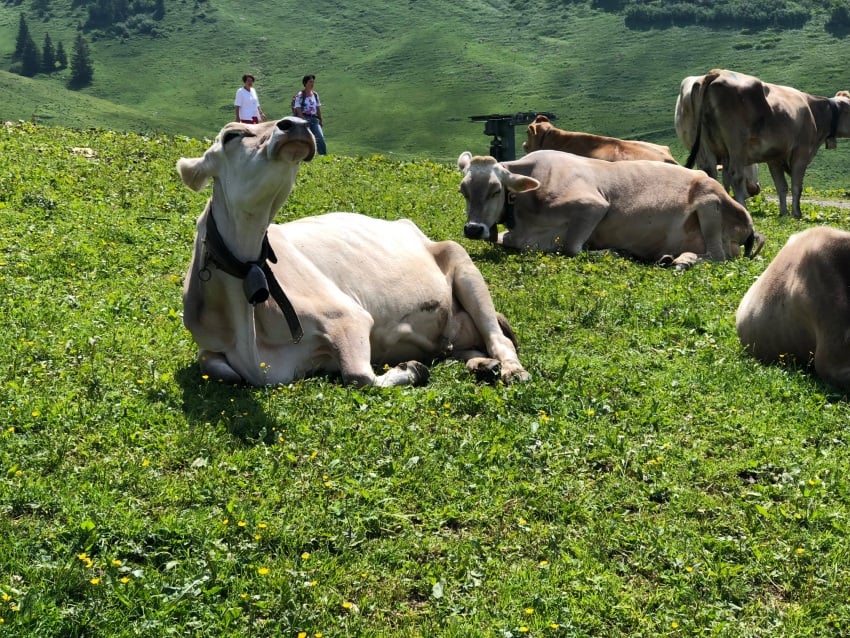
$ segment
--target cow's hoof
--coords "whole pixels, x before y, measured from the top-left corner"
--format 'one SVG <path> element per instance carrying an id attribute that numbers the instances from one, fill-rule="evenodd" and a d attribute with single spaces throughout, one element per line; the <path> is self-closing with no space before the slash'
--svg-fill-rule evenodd
<path id="1" fill-rule="evenodd" d="M 494 384 L 502 378 L 501 374 L 502 370 L 501 364 L 497 359 L 483 358 L 474 358 L 467 362 L 467 368 L 475 377 L 479 383 L 483 383 Z"/>
<path id="2" fill-rule="evenodd" d="M 657 260 L 656 264 L 664 268 L 670 267 L 675 261 L 673 255 L 665 255 Z"/>
<path id="3" fill-rule="evenodd" d="M 507 384 L 519 382 L 526 382 L 531 380 L 531 375 L 524 368 L 519 368 L 508 371 L 503 371 L 502 380 Z"/>
<path id="4" fill-rule="evenodd" d="M 420 362 L 413 360 L 401 363 L 397 367 L 402 370 L 405 370 L 410 380 L 410 385 L 415 386 L 422 386 L 428 384 L 430 377 L 430 372 L 429 368 Z"/>

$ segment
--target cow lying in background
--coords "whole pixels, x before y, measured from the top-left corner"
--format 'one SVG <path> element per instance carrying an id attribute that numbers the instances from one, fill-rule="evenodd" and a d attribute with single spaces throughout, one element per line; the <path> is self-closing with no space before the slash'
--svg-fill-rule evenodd
<path id="1" fill-rule="evenodd" d="M 706 76 L 688 76 L 682 80 L 675 108 L 674 126 L 679 139 L 690 154 L 698 138 L 701 97 L 700 91 Z M 724 163 L 728 164 L 728 159 L 725 155 L 720 157 L 715 153 L 724 153 L 724 148 L 710 148 L 708 144 L 701 143 L 696 152 L 693 166 L 704 171 L 713 178 L 718 179 L 719 170 Z M 758 164 L 750 164 L 741 168 L 747 197 L 753 197 L 761 192 L 758 175 Z M 733 189 L 728 171 L 722 171 L 723 186 L 729 191 Z M 743 199 L 737 198 L 742 204 Z"/>
<path id="2" fill-rule="evenodd" d="M 787 196 L 788 186 L 785 174 L 790 174 L 792 185 L 792 215 L 801 218 L 800 201 L 806 169 L 814 158 L 821 144 L 835 149 L 837 137 L 850 137 L 850 93 L 840 90 L 834 98 L 817 97 L 790 87 L 763 82 L 755 77 L 727 70 L 715 70 L 707 74 L 701 84 L 699 101 L 700 111 L 697 135 L 686 165 L 692 167 L 704 146 L 723 161 L 724 179 L 728 179 L 737 200 L 743 204 L 746 196 L 746 167 L 752 164 L 767 163 L 779 197 L 780 215 L 787 215 Z"/>
<path id="3" fill-rule="evenodd" d="M 764 241 L 762 236 L 754 232 L 752 219 L 746 209 L 732 199 L 719 183 L 702 172 L 675 165 L 649 161 L 610 162 L 549 150 L 535 151 L 518 160 L 499 163 L 492 157 L 474 157 L 467 151 L 459 156 L 458 167 L 464 175 L 459 189 L 466 200 L 467 221 L 463 232 L 467 238 L 488 240 L 510 248 L 575 255 L 584 249 L 610 249 L 623 252 L 636 259 L 675 266 L 679 270 L 687 268 L 703 258 L 719 261 L 740 256 L 741 245 L 750 258 L 758 253 Z M 509 228 L 504 233 L 496 232 L 500 222 Z"/>
<path id="4" fill-rule="evenodd" d="M 428 380 L 428 368 L 420 362 L 449 354 L 467 361 L 467 367 L 489 379 L 526 380 L 529 376 L 520 364 L 510 326 L 495 310 L 484 279 L 462 247 L 454 242 L 432 242 L 410 221 L 387 222 L 349 213 L 333 213 L 278 225 L 270 223 L 289 195 L 301 162 L 313 159 L 316 143 L 304 119 L 288 117 L 276 122 L 226 125 L 202 158 L 180 159 L 176 167 L 185 184 L 198 192 L 212 179 L 213 193 L 198 221 L 193 254 L 184 287 L 184 323 L 198 344 L 201 373 L 226 382 L 256 385 L 284 384 L 308 375 L 339 372 L 346 383 L 383 386 L 418 384 Z M 371 365 L 396 365 L 377 376 Z"/>
<path id="5" fill-rule="evenodd" d="M 758 359 L 765 362 L 777 362 L 786 358 L 804 366 L 812 364 L 817 375 L 832 384 L 850 391 L 850 349 L 847 344 L 850 333 L 850 233 L 827 227 L 814 227 L 791 236 L 785 245 L 744 296 L 736 312 L 736 328 L 742 344 Z"/>
<path id="6" fill-rule="evenodd" d="M 626 140 L 587 133 L 566 131 L 554 127 L 546 116 L 540 115 L 527 127 L 527 139 L 522 146 L 526 153 L 538 150 L 556 150 L 608 161 L 637 160 L 651 160 L 677 164 L 668 147 L 641 141 Z"/>

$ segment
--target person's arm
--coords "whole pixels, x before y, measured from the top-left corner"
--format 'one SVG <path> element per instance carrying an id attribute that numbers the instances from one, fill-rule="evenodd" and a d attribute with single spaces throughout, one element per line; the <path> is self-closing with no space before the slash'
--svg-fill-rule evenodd
<path id="1" fill-rule="evenodd" d="M 316 113 L 316 115 L 319 121 L 320 125 L 323 124 L 323 120 L 320 106 L 317 106 Z"/>
<path id="2" fill-rule="evenodd" d="M 241 121 L 240 114 L 240 108 L 237 104 L 235 107 L 235 121 L 237 121 L 237 122 Z"/>
<path id="3" fill-rule="evenodd" d="M 260 118 L 260 121 L 265 121 L 267 118 L 264 112 L 258 103 L 258 110 Z"/>

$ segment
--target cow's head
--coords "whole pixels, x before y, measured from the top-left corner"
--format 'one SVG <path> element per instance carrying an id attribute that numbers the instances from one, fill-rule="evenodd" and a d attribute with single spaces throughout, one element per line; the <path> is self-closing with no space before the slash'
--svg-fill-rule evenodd
<path id="1" fill-rule="evenodd" d="M 481 239 L 495 242 L 498 236 L 497 225 L 502 222 L 509 227 L 513 226 L 513 221 L 506 218 L 509 193 L 519 193 L 539 188 L 540 182 L 533 178 L 512 173 L 503 165 L 490 156 L 473 156 L 467 151 L 459 156 L 457 164 L 463 176 L 459 189 L 466 201 L 466 213 L 467 219 L 464 229 L 464 236 L 470 239 Z"/>
<path id="2" fill-rule="evenodd" d="M 221 199 L 219 207 L 225 209 L 228 217 L 249 216 L 261 225 L 268 225 L 286 200 L 293 185 L 301 162 L 313 160 L 316 150 L 316 142 L 305 120 L 294 117 L 287 117 L 281 120 L 254 124 L 232 122 L 224 126 L 208 150 L 199 158 L 181 158 L 177 163 L 177 171 L 186 185 L 196 191 L 202 190 L 211 179 L 214 183 L 213 199 Z"/>
<path id="3" fill-rule="evenodd" d="M 846 90 L 840 90 L 836 92 L 835 97 L 829 100 L 832 114 L 832 120 L 830 128 L 830 134 L 827 138 L 825 143 L 826 149 L 833 149 L 837 148 L 836 138 L 841 137 L 845 138 L 850 136 L 850 93 Z"/>
<path id="4" fill-rule="evenodd" d="M 549 118 L 543 115 L 538 115 L 535 119 L 527 128 L 527 140 L 522 145 L 523 150 L 527 153 L 543 149 L 543 142 L 545 138 L 549 133 L 553 127 Z"/>

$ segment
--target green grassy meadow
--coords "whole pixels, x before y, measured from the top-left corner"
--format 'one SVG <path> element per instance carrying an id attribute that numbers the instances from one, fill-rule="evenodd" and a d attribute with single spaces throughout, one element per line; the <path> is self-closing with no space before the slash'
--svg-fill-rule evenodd
<path id="1" fill-rule="evenodd" d="M 37 19 L 31 0 L 0 5 L 0 117 L 78 129 L 103 128 L 141 133 L 212 137 L 233 114 L 232 101 L 243 72 L 254 72 L 263 108 L 272 118 L 284 115 L 304 73 L 316 73 L 331 154 L 451 162 L 463 151 L 486 152 L 490 145 L 481 123 L 468 120 L 472 115 L 542 111 L 556 112 L 560 128 L 666 143 L 683 163 L 687 154 L 674 133 L 674 109 L 681 79 L 717 67 L 731 68 L 823 96 L 846 88 L 846 41 L 824 31 L 827 14 L 822 10 L 802 29 L 783 31 L 723 30 L 693 27 L 629 31 L 621 15 L 593 9 L 590 2 L 555 3 L 548 0 L 532 0 L 519 4 L 510 0 L 421 0 L 403 3 L 388 0 L 330 1 L 309 5 L 288 0 L 273 3 L 209 0 L 167 2 L 160 37 L 136 35 L 120 41 L 89 34 L 95 76 L 93 85 L 79 92 L 66 90 L 68 72 L 29 79 L 5 72 L 10 67 L 19 18 L 24 11 L 35 42 L 40 46 L 47 31 L 70 52 L 78 23 L 85 22 L 86 11 L 69 0 L 53 0 L 48 17 Z M 838 151 L 819 153 L 806 182 L 819 188 L 848 186 L 849 145 L 840 141 Z"/>
<path id="2" fill-rule="evenodd" d="M 454 165 L 423 159 L 327 156 L 305 165 L 279 221 L 341 209 L 392 219 L 409 216 L 433 239 L 457 239 L 468 249 L 490 284 L 495 303 L 517 330 L 531 382 L 510 387 L 477 385 L 457 362 L 437 363 L 428 387 L 403 389 L 351 388 L 322 377 L 275 388 L 233 388 L 201 379 L 191 338 L 182 325 L 181 288 L 197 218 L 207 195 L 186 190 L 173 169 L 178 157 L 199 155 L 207 144 L 189 137 L 20 125 L 0 129 L 0 519 L 0 636 L 128 636 L 423 636 L 627 636 L 822 637 L 850 632 L 848 397 L 793 366 L 763 366 L 742 353 L 734 331 L 734 312 L 741 297 L 792 232 L 818 223 L 847 227 L 845 211 L 803 203 L 804 220 L 779 219 L 776 206 L 762 197 L 751 202 L 756 225 L 769 241 L 757 260 L 702 264 L 681 275 L 609 256 L 585 254 L 575 258 L 509 253 L 462 239 L 463 207 Z M 74 152 L 74 146 L 94 149 L 94 159 Z"/>

